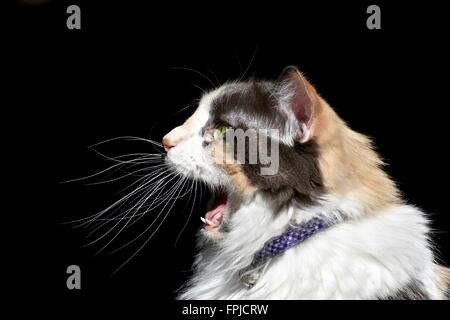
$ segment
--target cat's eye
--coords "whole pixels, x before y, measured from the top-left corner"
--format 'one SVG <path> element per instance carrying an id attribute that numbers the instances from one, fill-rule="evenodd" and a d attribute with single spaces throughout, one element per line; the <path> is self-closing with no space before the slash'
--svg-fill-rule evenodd
<path id="1" fill-rule="evenodd" d="M 213 138 L 216 139 L 220 137 L 221 135 L 225 134 L 227 130 L 231 128 L 232 127 L 227 124 L 222 122 L 217 124 L 213 132 Z"/>

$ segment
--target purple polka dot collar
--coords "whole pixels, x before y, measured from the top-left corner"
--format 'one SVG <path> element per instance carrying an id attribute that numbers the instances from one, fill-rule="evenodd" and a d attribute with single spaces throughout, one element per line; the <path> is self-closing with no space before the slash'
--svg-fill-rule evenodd
<path id="1" fill-rule="evenodd" d="M 264 247 L 254 255 L 251 265 L 240 273 L 240 278 L 246 287 L 250 288 L 255 284 L 261 273 L 263 268 L 262 268 L 268 260 L 303 242 L 313 235 L 327 228 L 333 224 L 318 217 L 315 217 L 306 222 L 302 223 L 298 225 L 292 226 L 280 235 L 276 236 L 265 242 Z"/>

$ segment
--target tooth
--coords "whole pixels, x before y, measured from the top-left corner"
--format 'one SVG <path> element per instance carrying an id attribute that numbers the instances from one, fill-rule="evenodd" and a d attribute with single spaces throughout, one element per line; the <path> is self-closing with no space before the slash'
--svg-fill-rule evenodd
<path id="1" fill-rule="evenodd" d="M 207 223 L 206 219 L 202 217 L 200 217 L 200 218 L 203 223 Z"/>
<path id="2" fill-rule="evenodd" d="M 213 223 L 213 222 L 205 218 L 206 223 L 208 223 L 210 225 L 214 224 Z"/>

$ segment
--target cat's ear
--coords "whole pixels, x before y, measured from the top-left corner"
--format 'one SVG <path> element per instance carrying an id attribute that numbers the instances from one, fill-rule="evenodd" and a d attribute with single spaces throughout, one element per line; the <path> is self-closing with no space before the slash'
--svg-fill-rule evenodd
<path id="1" fill-rule="evenodd" d="M 311 136 L 310 132 L 314 111 L 314 105 L 316 94 L 314 88 L 308 82 L 297 68 L 293 66 L 289 66 L 284 69 L 278 80 L 283 95 L 288 96 L 286 98 L 289 110 L 293 114 L 297 124 L 297 140 L 303 143 L 309 140 Z"/>

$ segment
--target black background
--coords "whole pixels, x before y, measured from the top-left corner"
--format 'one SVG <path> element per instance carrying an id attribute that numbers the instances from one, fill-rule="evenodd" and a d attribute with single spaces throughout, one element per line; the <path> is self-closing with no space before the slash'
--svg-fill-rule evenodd
<path id="1" fill-rule="evenodd" d="M 198 217 L 204 214 L 200 205 L 175 246 L 175 241 L 188 216 L 183 204 L 177 205 L 156 236 L 135 259 L 113 276 L 114 270 L 136 250 L 138 246 L 110 255 L 106 252 L 93 256 L 101 246 L 80 247 L 89 242 L 85 232 L 60 223 L 89 215 L 112 203 L 114 193 L 124 187 L 119 184 L 86 186 L 81 183 L 60 184 L 66 180 L 85 176 L 106 167 L 105 161 L 86 147 L 112 137 L 131 135 L 159 139 L 172 127 L 181 123 L 193 109 L 180 110 L 200 97 L 199 87 L 210 90 L 213 86 L 199 74 L 175 68 L 190 68 L 206 74 L 214 82 L 237 78 L 248 68 L 246 75 L 268 78 L 276 77 L 285 65 L 296 65 L 305 73 L 321 94 L 351 127 L 374 138 L 378 150 L 388 163 L 387 170 L 399 185 L 407 201 L 420 207 L 430 214 L 435 232 L 433 236 L 445 265 L 450 261 L 449 233 L 450 223 L 446 210 L 448 171 L 447 151 L 448 64 L 447 27 L 443 8 L 437 2 L 419 5 L 409 2 L 389 3 L 374 1 L 382 9 L 382 30 L 366 29 L 366 7 L 373 2 L 276 2 L 211 2 L 200 4 L 121 2 L 51 1 L 38 7 L 16 2 L 12 5 L 7 63 L 11 69 L 7 90 L 14 98 L 8 110 L 16 121 L 11 135 L 21 140 L 12 147 L 29 156 L 15 158 L 29 176 L 26 180 L 14 181 L 21 194 L 16 203 L 21 210 L 17 239 L 24 240 L 19 254 L 27 268 L 39 261 L 43 283 L 35 288 L 48 290 L 58 300 L 69 300 L 75 296 L 96 299 L 107 296 L 122 298 L 136 295 L 165 300 L 174 299 L 176 289 L 187 279 L 194 254 L 194 234 L 201 224 Z M 82 272 L 82 291 L 69 291 L 66 287 L 66 267 L 71 264 L 80 265 Z M 82 30 L 66 30 L 67 4 L 80 4 Z M 123 243 L 119 240 L 111 246 L 111 250 Z"/>

